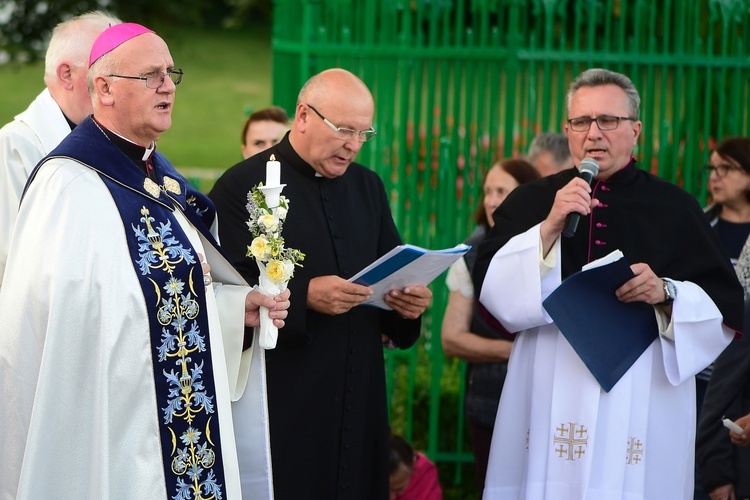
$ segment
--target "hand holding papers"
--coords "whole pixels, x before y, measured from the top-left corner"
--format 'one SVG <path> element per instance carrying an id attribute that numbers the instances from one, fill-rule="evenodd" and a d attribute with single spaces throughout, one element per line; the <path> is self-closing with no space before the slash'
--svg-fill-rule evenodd
<path id="1" fill-rule="evenodd" d="M 372 296 L 363 303 L 389 310 L 389 306 L 385 304 L 383 297 L 392 290 L 399 289 L 409 286 L 426 286 L 458 259 L 464 255 L 471 247 L 462 244 L 452 248 L 441 250 L 429 250 L 411 245 L 399 245 L 368 266 L 347 281 L 370 287 L 374 290 Z"/>
<path id="2" fill-rule="evenodd" d="M 653 307 L 645 302 L 624 303 L 617 299 L 615 291 L 634 276 L 627 262 L 620 251 L 616 250 L 610 254 L 585 266 L 581 271 L 568 277 L 543 303 L 544 307 L 562 333 L 605 391 L 608 393 L 659 334 Z"/>

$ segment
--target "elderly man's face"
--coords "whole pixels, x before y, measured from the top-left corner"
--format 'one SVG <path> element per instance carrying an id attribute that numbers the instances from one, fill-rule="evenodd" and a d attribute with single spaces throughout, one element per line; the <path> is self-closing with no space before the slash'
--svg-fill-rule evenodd
<path id="1" fill-rule="evenodd" d="M 112 120 L 118 134 L 143 146 L 147 146 L 158 139 L 161 134 L 170 128 L 172 122 L 171 117 L 175 94 L 175 85 L 168 75 L 158 89 L 147 88 L 144 80 L 112 78 L 112 89 L 114 101 Z M 147 33 L 129 40 L 116 49 L 118 58 L 122 61 L 119 74 L 133 76 L 146 76 L 153 73 L 164 73 L 174 69 L 174 64 L 166 43 L 155 34 Z"/>
<path id="2" fill-rule="evenodd" d="M 307 103 L 300 104 L 304 113 L 305 129 L 304 136 L 308 153 L 305 158 L 318 173 L 327 178 L 333 178 L 343 175 L 348 167 L 354 160 L 362 145 L 357 136 L 351 138 L 347 140 L 341 139 Z M 368 130 L 372 125 L 374 106 L 371 98 L 367 94 L 357 98 L 342 99 L 338 97 L 323 99 L 317 102 L 308 102 L 334 126 L 359 131 Z"/>
<path id="3" fill-rule="evenodd" d="M 620 120 L 616 129 L 601 131 L 596 122 L 592 122 L 587 131 L 572 131 L 570 124 L 565 124 L 565 132 L 569 140 L 569 146 L 572 158 L 577 166 L 585 157 L 593 158 L 599 163 L 600 169 L 597 178 L 604 179 L 626 166 L 630 160 L 632 151 L 635 146 L 642 127 L 641 121 Z M 625 92 L 615 84 L 592 87 L 582 87 L 573 94 L 568 113 L 568 119 L 583 117 L 597 118 L 605 115 L 621 117 L 630 117 Z"/>

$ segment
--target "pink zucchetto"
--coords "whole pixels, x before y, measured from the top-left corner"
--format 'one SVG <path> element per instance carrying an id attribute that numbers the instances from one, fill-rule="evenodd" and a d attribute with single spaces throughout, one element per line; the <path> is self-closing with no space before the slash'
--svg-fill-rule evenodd
<path id="1" fill-rule="evenodd" d="M 102 32 L 95 41 L 92 47 L 89 60 L 89 68 L 101 57 L 114 49 L 123 43 L 135 37 L 145 33 L 154 33 L 153 31 L 141 25 L 134 23 L 123 23 L 111 26 Z"/>

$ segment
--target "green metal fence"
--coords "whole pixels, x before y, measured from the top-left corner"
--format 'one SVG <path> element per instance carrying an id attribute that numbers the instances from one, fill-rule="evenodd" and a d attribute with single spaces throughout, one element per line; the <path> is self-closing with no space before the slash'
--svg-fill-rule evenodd
<path id="1" fill-rule="evenodd" d="M 275 0 L 273 35 L 273 101 L 293 113 L 298 90 L 309 76 L 329 67 L 345 67 L 360 76 L 374 93 L 376 105 L 375 124 L 379 136 L 361 150 L 359 160 L 381 174 L 390 195 L 394 217 L 406 242 L 442 249 L 462 241 L 471 231 L 471 214 L 476 205 L 482 176 L 495 158 L 522 155 L 535 134 L 560 130 L 565 117 L 564 93 L 571 78 L 588 67 L 604 67 L 628 74 L 641 92 L 644 130 L 636 153 L 641 166 L 705 199 L 703 171 L 713 141 L 729 135 L 748 135 L 750 91 L 750 0 Z M 425 332 L 419 347 L 405 353 L 387 353 L 391 410 L 395 428 L 440 462 L 471 462 L 463 427 L 461 364 L 443 357 L 438 336 L 447 296 L 442 277 L 434 283 L 434 305 L 425 317 Z"/>

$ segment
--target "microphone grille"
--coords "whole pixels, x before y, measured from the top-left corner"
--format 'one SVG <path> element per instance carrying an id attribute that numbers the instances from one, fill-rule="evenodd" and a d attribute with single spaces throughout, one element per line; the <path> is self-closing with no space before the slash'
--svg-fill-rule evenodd
<path id="1" fill-rule="evenodd" d="M 598 173 L 600 168 L 598 162 L 592 158 L 584 158 L 580 164 L 579 169 L 581 173 L 588 172 L 592 173 L 592 177 L 595 177 Z"/>

